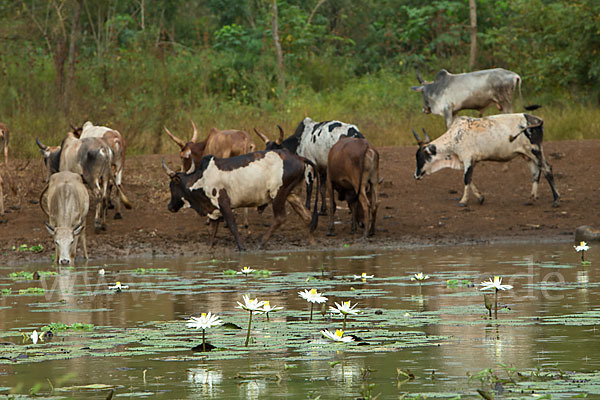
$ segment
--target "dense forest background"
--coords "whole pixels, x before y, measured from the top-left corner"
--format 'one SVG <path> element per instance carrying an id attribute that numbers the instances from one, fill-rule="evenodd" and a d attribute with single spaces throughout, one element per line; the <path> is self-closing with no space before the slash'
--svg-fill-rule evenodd
<path id="1" fill-rule="evenodd" d="M 425 79 L 432 79 L 441 67 L 455 73 L 495 67 L 507 68 L 522 75 L 525 102 L 544 105 L 535 113 L 545 119 L 547 139 L 600 138 L 600 0 L 474 0 L 477 26 L 473 28 L 468 0 L 249 0 L 5 0 L 0 3 L 0 119 L 10 127 L 13 152 L 30 157 L 38 153 L 33 138 L 38 135 L 46 144 L 58 144 L 71 122 L 80 125 L 86 120 L 116 128 L 127 137 L 132 152 L 172 152 L 174 148 L 162 130 L 166 126 L 183 138 L 191 136 L 190 118 L 194 120 L 203 134 L 213 126 L 221 128 L 260 129 L 274 137 L 278 123 L 290 134 L 301 119 L 308 115 L 317 120 L 338 119 L 356 124 L 375 145 L 412 144 L 411 127 L 425 127 L 434 137 L 444 132 L 443 117 L 421 114 L 421 95 L 409 89 L 416 84 L 415 67 Z M 471 47 L 473 33 L 478 41 L 475 55 Z M 515 112 L 522 110 L 519 100 L 515 101 Z"/>

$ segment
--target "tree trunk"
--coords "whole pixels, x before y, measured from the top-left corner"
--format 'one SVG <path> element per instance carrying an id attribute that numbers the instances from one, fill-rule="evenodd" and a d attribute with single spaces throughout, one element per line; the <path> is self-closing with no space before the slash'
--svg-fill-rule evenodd
<path id="1" fill-rule="evenodd" d="M 280 89 L 283 94 L 285 87 L 285 73 L 283 57 L 279 36 L 278 31 L 278 17 L 277 0 L 273 0 L 273 10 L 272 29 L 272 33 L 276 51 L 278 66 L 278 77 Z"/>
<path id="2" fill-rule="evenodd" d="M 470 48 L 469 69 L 470 71 L 474 69 L 476 64 L 477 50 L 477 21 L 476 0 L 469 0 L 470 12 L 470 23 L 471 43 Z"/>
<path id="3" fill-rule="evenodd" d="M 69 59 L 68 66 L 68 72 L 63 100 L 63 108 L 66 114 L 69 115 L 71 101 L 73 94 L 73 89 L 75 81 L 75 67 L 77 55 L 77 43 L 81 28 L 80 19 L 83 0 L 78 0 L 75 5 L 75 8 L 73 12 L 73 17 L 71 29 L 68 58 Z"/>

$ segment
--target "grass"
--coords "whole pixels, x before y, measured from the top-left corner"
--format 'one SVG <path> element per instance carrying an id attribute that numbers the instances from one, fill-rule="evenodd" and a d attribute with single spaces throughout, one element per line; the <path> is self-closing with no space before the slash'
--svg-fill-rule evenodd
<path id="1" fill-rule="evenodd" d="M 51 92 L 51 74 L 40 72 L 37 80 L 21 88 L 22 92 L 14 92 L 0 83 L 0 93 L 12 93 L 13 99 L 3 119 L 11 131 L 11 145 L 13 156 L 28 158 L 39 158 L 39 152 L 34 140 L 38 136 L 46 145 L 58 145 L 69 128 L 69 122 L 80 124 L 89 119 L 96 123 L 114 127 L 123 133 L 128 142 L 128 154 L 175 153 L 176 147 L 164 133 L 165 126 L 184 140 L 190 138 L 192 133 L 190 119 L 194 120 L 202 137 L 213 126 L 223 129 L 236 128 L 252 132 L 255 127 L 274 139 L 277 135 L 277 123 L 283 127 L 287 135 L 292 134 L 299 122 L 307 115 L 316 120 L 336 119 L 355 124 L 375 146 L 401 146 L 414 145 L 411 127 L 419 131 L 424 127 L 433 139 L 446 131 L 442 116 L 422 114 L 421 95 L 409 89 L 416 83 L 413 74 L 406 73 L 382 72 L 348 80 L 341 86 L 316 92 L 308 86 L 290 82 L 285 95 L 280 98 L 265 96 L 257 98 L 252 105 L 237 97 L 213 94 L 197 80 L 198 89 L 170 69 L 157 74 L 158 66 L 132 60 L 140 65 L 134 71 L 141 76 L 119 76 L 111 72 L 115 82 L 109 89 L 102 90 L 92 68 L 80 70 L 79 92 L 69 121 L 53 104 Z M 546 141 L 592 139 L 600 139 L 600 109 L 583 95 L 576 96 L 563 90 L 550 90 L 539 94 L 531 93 L 524 87 L 524 96 L 529 104 L 538 103 L 544 106 L 534 112 L 545 120 Z M 197 65 L 186 67 L 178 65 L 179 70 L 187 68 L 186 77 L 199 69 Z M 39 99 L 30 93 L 44 86 Z M 264 148 L 259 139 L 252 134 L 258 149 Z M 520 102 L 515 99 L 515 112 L 520 112 Z M 476 112 L 467 111 L 460 114 L 476 116 Z M 491 106 L 486 114 L 495 113 Z"/>

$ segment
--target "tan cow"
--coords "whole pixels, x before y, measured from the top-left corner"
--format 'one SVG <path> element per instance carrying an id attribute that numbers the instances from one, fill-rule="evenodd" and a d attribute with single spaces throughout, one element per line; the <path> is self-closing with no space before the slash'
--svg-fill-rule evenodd
<path id="1" fill-rule="evenodd" d="M 85 228 L 86 224 L 85 220 L 89 209 L 89 195 L 80 175 L 67 171 L 54 173 L 50 178 L 46 200 L 39 203 L 49 219 L 45 224 L 48 231 L 53 237 L 56 248 L 55 263 L 62 265 L 74 265 L 78 240 L 81 239 L 84 256 L 87 260 L 88 258 Z M 44 202 L 47 208 L 44 209 Z"/>
<path id="2" fill-rule="evenodd" d="M 0 140 L 4 147 L 4 162 L 5 166 L 8 166 L 8 149 L 9 133 L 4 123 L 0 123 Z M 4 210 L 3 189 L 3 182 L 2 175 L 0 172 L 0 215 L 4 215 Z"/>

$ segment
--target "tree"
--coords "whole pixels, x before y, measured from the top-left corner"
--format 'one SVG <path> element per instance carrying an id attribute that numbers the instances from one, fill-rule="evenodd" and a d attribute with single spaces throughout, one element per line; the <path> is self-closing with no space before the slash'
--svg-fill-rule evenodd
<path id="1" fill-rule="evenodd" d="M 470 16 L 470 49 L 469 66 L 469 70 L 473 70 L 475 66 L 476 62 L 477 52 L 477 17 L 476 0 L 469 0 Z"/>

